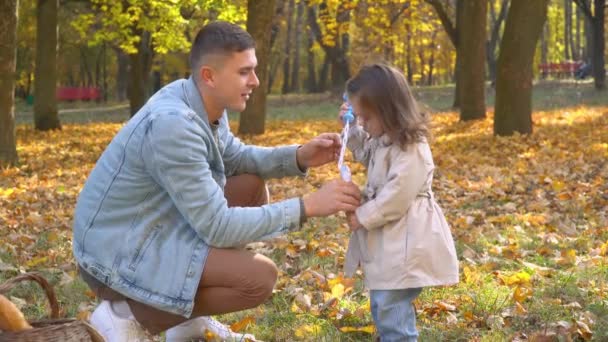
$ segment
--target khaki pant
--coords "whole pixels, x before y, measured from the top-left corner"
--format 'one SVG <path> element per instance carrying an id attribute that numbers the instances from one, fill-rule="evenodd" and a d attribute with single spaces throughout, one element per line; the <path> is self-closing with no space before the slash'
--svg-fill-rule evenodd
<path id="1" fill-rule="evenodd" d="M 222 314 L 253 308 L 263 303 L 271 294 L 277 278 L 277 269 L 275 264 L 265 256 L 238 249 L 223 249 L 211 248 L 208 256 L 195 299 L 193 312 L 191 318 L 202 316 Z M 119 293 L 106 286 L 81 269 L 81 275 L 84 280 L 100 299 L 113 301 L 118 300 L 126 300 L 136 320 L 150 333 L 157 334 L 181 323 L 185 322 L 188 318 L 163 311 L 125 297 Z M 259 177 L 252 175 L 241 175 L 228 178 L 225 188 L 225 195 L 229 206 L 259 206 L 268 203 L 268 194 L 264 181 Z"/>

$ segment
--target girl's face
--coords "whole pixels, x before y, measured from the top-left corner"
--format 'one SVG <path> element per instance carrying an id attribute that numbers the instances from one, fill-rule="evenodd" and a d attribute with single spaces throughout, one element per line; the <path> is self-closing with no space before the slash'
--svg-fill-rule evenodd
<path id="1" fill-rule="evenodd" d="M 382 122 L 380 118 L 379 114 L 374 111 L 370 110 L 363 106 L 361 104 L 358 97 L 354 97 L 351 102 L 353 109 L 353 111 L 365 131 L 373 137 L 379 137 L 384 134 L 384 130 Z"/>

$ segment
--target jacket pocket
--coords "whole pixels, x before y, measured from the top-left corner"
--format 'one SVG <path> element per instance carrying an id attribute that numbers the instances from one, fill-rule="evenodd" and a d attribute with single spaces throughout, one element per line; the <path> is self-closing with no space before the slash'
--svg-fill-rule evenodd
<path id="1" fill-rule="evenodd" d="M 133 252 L 132 256 L 130 260 L 128 268 L 133 271 L 135 271 L 137 266 L 140 262 L 145 254 L 146 251 L 152 242 L 156 237 L 160 231 L 162 227 L 159 223 L 157 225 L 145 230 L 144 235 Z"/>

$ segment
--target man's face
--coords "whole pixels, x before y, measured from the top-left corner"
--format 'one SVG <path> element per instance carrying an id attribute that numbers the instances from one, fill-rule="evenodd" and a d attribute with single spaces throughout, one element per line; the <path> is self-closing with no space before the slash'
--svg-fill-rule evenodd
<path id="1" fill-rule="evenodd" d="M 384 130 L 383 125 L 380 119 L 379 114 L 366 108 L 365 106 L 362 106 L 358 98 L 359 97 L 354 97 L 351 102 L 354 112 L 357 117 L 359 122 L 365 131 L 373 137 L 378 137 L 384 134 Z"/>
<path id="2" fill-rule="evenodd" d="M 254 49 L 249 49 L 241 52 L 235 52 L 225 57 L 220 66 L 216 69 L 215 80 L 215 92 L 222 105 L 230 111 L 241 112 L 246 108 L 246 103 L 255 87 L 259 86 L 259 81 L 254 70 L 257 65 L 257 60 Z"/>

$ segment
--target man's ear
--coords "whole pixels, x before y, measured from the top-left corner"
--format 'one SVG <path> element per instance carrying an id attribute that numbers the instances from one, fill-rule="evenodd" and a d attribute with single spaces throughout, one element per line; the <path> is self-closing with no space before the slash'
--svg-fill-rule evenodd
<path id="1" fill-rule="evenodd" d="M 214 87 L 215 85 L 215 71 L 210 66 L 204 65 L 199 69 L 199 74 L 201 81 L 205 84 L 210 87 Z"/>

